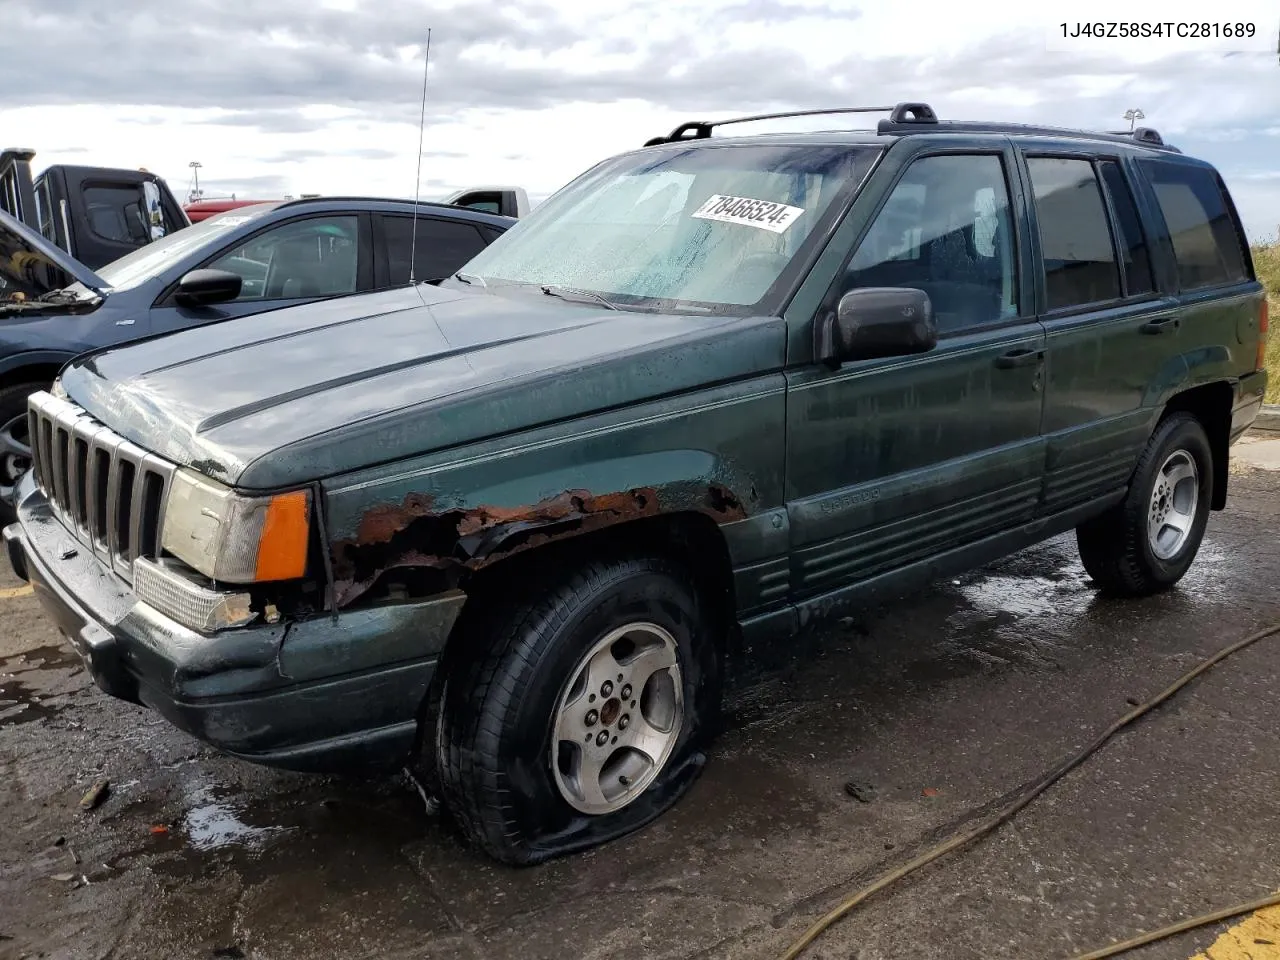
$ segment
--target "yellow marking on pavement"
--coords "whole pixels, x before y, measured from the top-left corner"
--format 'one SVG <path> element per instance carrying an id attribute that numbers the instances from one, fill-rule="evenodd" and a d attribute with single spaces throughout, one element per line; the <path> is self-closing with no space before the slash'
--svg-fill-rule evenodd
<path id="1" fill-rule="evenodd" d="M 33 593 L 33 588 L 29 584 L 21 587 L 5 588 L 0 588 L 0 599 L 10 599 L 29 595 Z"/>
<path id="2" fill-rule="evenodd" d="M 1207 950 L 1194 956 L 1191 960 L 1280 960 L 1280 905 L 1257 911 L 1223 933 Z"/>

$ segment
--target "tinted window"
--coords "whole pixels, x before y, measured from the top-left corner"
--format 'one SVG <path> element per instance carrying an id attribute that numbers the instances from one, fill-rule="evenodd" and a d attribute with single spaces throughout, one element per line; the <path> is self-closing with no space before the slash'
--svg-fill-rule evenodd
<path id="1" fill-rule="evenodd" d="M 1118 163 L 1114 161 L 1101 162 L 1102 178 L 1114 211 L 1124 266 L 1125 293 L 1128 297 L 1153 292 L 1154 287 L 1148 248 L 1137 209 L 1132 194 Z"/>
<path id="2" fill-rule="evenodd" d="M 1181 289 L 1188 289 L 1245 280 L 1247 273 L 1240 241 L 1215 174 L 1207 168 L 1157 161 L 1144 161 L 1142 166 L 1151 183 L 1171 237 Z"/>
<path id="3" fill-rule="evenodd" d="M 903 176 L 862 241 L 849 266 L 844 289 L 879 286 L 912 287 L 924 290 L 930 297 L 939 329 L 944 332 L 1001 321 L 1017 315 L 1013 229 L 1003 163 L 998 156 L 950 156 L 927 157 L 914 162 Z"/>
<path id="4" fill-rule="evenodd" d="M 1120 298 L 1120 277 L 1103 199 L 1091 162 L 1084 160 L 1053 158 L 1028 158 L 1041 243 L 1048 309 L 1053 310 Z"/>
<path id="5" fill-rule="evenodd" d="M 257 235 L 246 243 L 224 254 L 207 266 L 237 273 L 244 279 L 239 300 L 283 299 L 340 295 L 356 292 L 358 253 L 358 218 L 353 215 L 310 218 L 286 223 Z"/>
<path id="6" fill-rule="evenodd" d="M 475 227 L 466 223 L 419 217 L 417 221 L 417 233 L 414 278 L 420 281 L 441 279 L 457 272 L 485 246 L 485 240 Z M 388 216 L 383 218 L 383 231 L 387 252 L 390 284 L 397 285 L 408 283 L 410 258 L 413 247 L 414 219 L 406 216 Z"/>
<path id="7" fill-rule="evenodd" d="M 138 186 L 121 184 L 85 185 L 83 194 L 89 228 L 100 239 L 131 244 L 146 244 L 151 238 L 149 226 L 142 204 L 142 195 Z"/>

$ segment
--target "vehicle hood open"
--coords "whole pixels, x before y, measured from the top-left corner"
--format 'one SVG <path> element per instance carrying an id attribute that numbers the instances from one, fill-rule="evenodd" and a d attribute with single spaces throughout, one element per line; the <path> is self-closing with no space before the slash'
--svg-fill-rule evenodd
<path id="1" fill-rule="evenodd" d="M 283 488 L 625 405 L 782 368 L 786 348 L 782 319 L 622 312 L 525 292 L 505 294 L 424 285 L 334 299 L 221 322 L 82 356 L 65 368 L 61 380 L 70 398 L 115 431 L 162 457 L 247 489 Z"/>
<path id="2" fill-rule="evenodd" d="M 43 296 L 77 281 L 98 295 L 104 295 L 109 286 L 93 271 L 41 235 L 6 212 L 0 209 L 0 303 L 14 300 L 13 294 L 20 293 L 30 300 Z"/>

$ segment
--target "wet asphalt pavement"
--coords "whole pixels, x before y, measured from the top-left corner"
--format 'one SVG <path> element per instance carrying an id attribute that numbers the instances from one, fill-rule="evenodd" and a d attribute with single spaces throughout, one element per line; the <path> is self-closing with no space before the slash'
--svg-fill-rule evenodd
<path id="1" fill-rule="evenodd" d="M 465 848 L 444 817 L 431 817 L 408 782 L 328 779 L 274 772 L 219 756 L 143 710 L 98 694 L 29 595 L 5 596 L 16 584 L 6 567 L 0 578 L 0 958 L 520 958 L 773 958 L 848 892 L 996 808 L 1032 780 L 1211 652 L 1280 618 L 1280 470 L 1233 467 L 1231 506 L 1213 517 L 1199 560 L 1176 591 L 1138 602 L 1101 601 L 1084 575 L 1069 536 L 828 629 L 794 638 L 794 657 L 736 685 L 728 725 L 702 778 L 674 810 L 643 832 L 594 851 L 527 870 L 502 869 Z M 1279 637 L 1239 653 L 1106 747 L 1000 831 L 920 872 L 848 916 L 807 951 L 805 957 L 1056 960 L 1181 918 L 1280 890 L 1280 641 Z M 1219 925 L 1131 954 L 1138 958 L 1188 958 L 1214 939 Z M 80 795 L 102 775 L 112 791 L 97 810 L 79 810 Z M 1258 944 L 1255 960 L 1280 957 L 1280 946 Z"/>

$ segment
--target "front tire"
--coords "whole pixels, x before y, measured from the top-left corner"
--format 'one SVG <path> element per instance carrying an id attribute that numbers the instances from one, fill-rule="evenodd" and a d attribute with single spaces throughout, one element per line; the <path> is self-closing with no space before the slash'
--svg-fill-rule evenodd
<path id="1" fill-rule="evenodd" d="M 705 763 L 704 747 L 719 707 L 719 668 L 712 622 L 687 572 L 662 556 L 592 560 L 577 570 L 529 588 L 523 600 L 480 604 L 480 612 L 463 623 L 457 641 L 471 646 L 445 679 L 436 747 L 438 769 L 445 802 L 471 841 L 499 861 L 522 866 L 594 846 L 637 830 L 665 812 L 688 789 Z"/>
<path id="2" fill-rule="evenodd" d="M 27 414 L 28 410 L 27 400 L 31 394 L 47 387 L 43 384 L 25 383 L 0 389 L 0 528 L 17 519 L 13 501 L 17 481 L 31 467 L 31 453 Z"/>
<path id="3" fill-rule="evenodd" d="M 1105 593 L 1124 596 L 1142 596 L 1165 590 L 1180 581 L 1196 557 L 1206 529 L 1213 493 L 1213 454 L 1205 431 L 1199 420 L 1187 413 L 1176 413 L 1161 421 L 1141 456 L 1125 499 L 1102 515 L 1077 528 L 1078 549 L 1086 571 Z"/>

